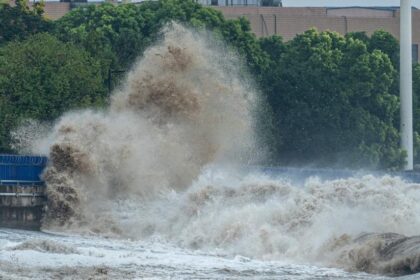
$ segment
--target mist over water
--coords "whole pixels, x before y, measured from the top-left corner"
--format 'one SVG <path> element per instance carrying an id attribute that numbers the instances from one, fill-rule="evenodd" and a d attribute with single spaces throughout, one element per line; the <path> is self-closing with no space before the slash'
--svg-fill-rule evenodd
<path id="1" fill-rule="evenodd" d="M 147 50 L 130 72 L 122 86 L 112 94 L 109 108 L 101 112 L 91 111 L 74 112 L 63 116 L 54 128 L 49 145 L 49 154 L 52 164 L 45 173 L 50 201 L 45 221 L 46 226 L 79 226 L 86 223 L 90 227 L 101 227 L 102 219 L 106 219 L 103 230 L 108 231 L 109 222 L 116 223 L 116 230 L 124 232 L 112 216 L 104 217 L 102 210 L 97 211 L 104 202 L 131 197 L 138 199 L 152 199 L 161 193 L 173 190 L 180 191 L 186 189 L 199 175 L 203 167 L 210 163 L 237 164 L 246 163 L 257 155 L 253 132 L 252 107 L 257 104 L 255 95 L 238 74 L 239 60 L 229 52 L 210 42 L 206 36 L 194 33 L 177 24 L 172 24 L 163 31 L 164 35 L 163 41 Z"/>
<path id="2" fill-rule="evenodd" d="M 259 173 L 245 175 L 240 173 L 224 170 L 205 172 L 185 193 L 169 193 L 160 199 L 146 202 L 137 210 L 135 230 L 132 234 L 145 238 L 156 235 L 163 236 L 165 240 L 172 240 L 185 247 L 212 250 L 217 249 L 232 255 L 238 254 L 265 260 L 287 260 L 296 263 L 307 263 L 340 267 L 352 271 L 364 271 L 376 273 L 395 274 L 408 273 L 404 270 L 419 271 L 419 239 L 406 240 L 405 236 L 392 236 L 375 234 L 365 235 L 365 233 L 380 233 L 395 232 L 409 236 L 418 234 L 420 223 L 418 215 L 420 208 L 417 202 L 420 196 L 420 186 L 407 184 L 400 179 L 388 177 L 378 178 L 371 176 L 344 180 L 324 181 L 309 179 L 302 186 L 278 178 L 271 178 Z M 406 241 L 406 245 L 392 248 L 392 244 L 401 244 Z"/>
<path id="3" fill-rule="evenodd" d="M 419 240 L 404 238 L 420 233 L 420 185 L 407 183 L 398 178 L 369 176 L 339 180 L 327 181 L 311 178 L 302 184 L 276 177 L 244 171 L 239 167 L 258 161 L 264 153 L 256 142 L 254 115 L 260 102 L 249 83 L 240 73 L 240 60 L 221 46 L 217 46 L 207 35 L 195 33 L 177 24 L 172 24 L 163 31 L 164 36 L 161 42 L 147 50 L 142 58 L 134 66 L 121 86 L 112 94 L 109 108 L 101 111 L 87 110 L 65 114 L 44 138 L 36 142 L 31 151 L 49 154 L 50 164 L 44 175 L 49 200 L 43 225 L 44 229 L 63 230 L 145 240 L 159 238 L 182 247 L 212 251 L 234 256 L 238 254 L 263 260 L 285 260 L 298 263 L 308 263 L 383 274 L 403 274 L 402 270 L 418 271 L 420 256 Z M 403 235 L 383 235 L 389 232 Z"/>

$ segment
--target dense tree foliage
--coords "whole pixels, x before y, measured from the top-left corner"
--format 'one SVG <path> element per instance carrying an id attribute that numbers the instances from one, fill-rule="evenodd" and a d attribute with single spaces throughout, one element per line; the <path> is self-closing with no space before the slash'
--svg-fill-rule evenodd
<path id="1" fill-rule="evenodd" d="M 325 165 L 335 164 L 356 167 L 363 166 L 389 168 L 402 165 L 405 156 L 399 149 L 399 140 L 398 131 L 394 125 L 398 110 L 398 99 L 392 89 L 395 82 L 396 72 L 388 55 L 377 49 L 370 50 L 364 41 L 350 36 L 344 37 L 334 32 L 320 32 L 310 30 L 294 38 L 284 46 L 279 41 L 277 49 L 281 53 L 271 53 L 272 60 L 277 62 L 272 67 L 276 77 L 270 80 L 271 88 L 267 93 L 277 121 L 277 128 L 279 151 L 278 160 L 290 164 L 309 164 L 313 163 Z M 268 38 L 261 42 L 267 45 Z M 367 42 L 372 38 L 366 38 Z"/>
<path id="2" fill-rule="evenodd" d="M 395 82 L 396 72 L 387 54 L 375 48 L 369 49 L 366 43 L 371 38 L 357 39 L 352 36 L 344 37 L 336 33 L 309 30 L 285 45 L 277 42 L 279 53 L 270 54 L 277 63 L 273 66 L 275 78 L 271 78 L 272 89 L 268 91 L 269 104 L 273 107 L 278 126 L 279 151 L 278 159 L 284 163 L 307 164 L 338 164 L 348 166 L 363 166 L 389 168 L 403 164 L 404 155 L 399 149 L 398 131 L 394 125 L 398 110 L 398 98 L 392 90 Z M 268 39 L 264 39 L 262 44 L 266 44 Z"/>
<path id="3" fill-rule="evenodd" d="M 48 31 L 52 27 L 52 23 L 42 17 L 43 11 L 43 3 L 39 2 L 34 5 L 34 9 L 30 10 L 25 0 L 17 0 L 15 8 L 5 3 L 0 4 L 0 46 L 10 41 L 14 40 L 23 39 L 35 33 Z"/>
<path id="4" fill-rule="evenodd" d="M 101 60 L 105 71 L 114 70 L 127 70 L 134 61 L 144 50 L 148 46 L 159 38 L 162 27 L 169 22 L 174 21 L 186 24 L 195 28 L 212 30 L 216 36 L 229 42 L 237 51 L 243 55 L 250 66 L 256 71 L 261 71 L 267 64 L 266 56 L 261 51 L 255 36 L 250 31 L 250 25 L 245 19 L 231 20 L 225 20 L 220 12 L 208 7 L 203 7 L 192 0 L 163 0 L 159 1 L 147 1 L 140 5 L 128 4 L 116 6 L 108 3 L 98 6 L 93 5 L 74 10 L 56 22 L 56 35 L 64 41 L 69 41 L 82 46 Z"/>
<path id="5" fill-rule="evenodd" d="M 366 44 L 368 51 L 372 51 L 376 49 L 381 51 L 388 55 L 395 68 L 398 69 L 399 61 L 399 44 L 398 40 L 389 33 L 383 30 L 376 30 L 370 37 L 364 32 L 353 32 L 346 34 L 345 38 L 351 38 L 360 40 Z"/>
<path id="6" fill-rule="evenodd" d="M 72 11 L 59 20 L 52 23 L 42 19 L 42 5 L 31 11 L 19 0 L 17 8 L 2 5 L 0 21 L 12 24 L 14 14 L 23 23 L 1 32 L 0 45 L 15 39 L 26 39 L 29 35 L 42 31 L 48 31 L 56 37 L 44 34 L 31 37 L 20 43 L 10 43 L 0 49 L 0 111 L 2 122 L 0 129 L 0 144 L 7 148 L 9 131 L 19 120 L 29 117 L 43 120 L 58 117 L 65 109 L 101 104 L 105 99 L 106 76 L 113 70 L 128 70 L 137 57 L 150 45 L 160 38 L 162 26 L 174 20 L 196 29 L 211 31 L 215 39 L 226 43 L 228 47 L 241 56 L 248 67 L 240 70 L 252 75 L 261 93 L 258 132 L 271 154 L 274 164 L 300 165 L 309 164 L 349 167 L 365 167 L 389 169 L 402 167 L 405 154 L 399 147 L 399 112 L 398 73 L 399 54 L 398 41 L 389 33 L 379 30 L 369 36 L 363 32 L 350 33 L 344 36 L 331 32 L 308 31 L 287 42 L 276 36 L 257 39 L 250 29 L 249 22 L 243 18 L 232 20 L 225 19 L 220 12 L 208 7 L 202 7 L 193 0 L 171 0 L 147 1 L 140 5 L 129 4 L 115 5 L 109 3 L 85 6 Z M 420 95 L 420 65 L 414 65 L 414 91 L 416 143 L 420 146 L 420 105 L 418 99 Z"/>
<path id="7" fill-rule="evenodd" d="M 29 118 L 45 121 L 53 120 L 58 117 L 64 112 L 75 108 L 93 106 L 104 103 L 105 91 L 103 84 L 103 79 L 100 73 L 100 64 L 89 56 L 87 52 L 67 43 L 63 43 L 51 35 L 45 34 L 37 34 L 22 42 L 12 42 L 0 49 L 0 150 L 9 151 L 9 132 L 17 126 L 20 121 Z"/>
<path id="8" fill-rule="evenodd" d="M 415 64 L 413 68 L 413 116 L 414 138 L 414 162 L 416 163 L 420 163 L 420 64 Z"/>

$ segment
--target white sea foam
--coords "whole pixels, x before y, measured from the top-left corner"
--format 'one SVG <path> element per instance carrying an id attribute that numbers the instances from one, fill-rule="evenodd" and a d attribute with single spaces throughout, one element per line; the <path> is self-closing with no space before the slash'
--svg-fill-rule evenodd
<path id="1" fill-rule="evenodd" d="M 398 274 L 417 272 L 420 251 L 415 242 L 410 243 L 414 250 L 389 250 L 395 240 L 391 235 L 371 235 L 367 238 L 359 238 L 362 233 L 385 233 L 390 232 L 411 236 L 420 233 L 420 185 L 409 184 L 398 178 L 369 176 L 329 181 L 310 179 L 303 184 L 257 173 L 244 172 L 241 167 L 263 154 L 255 140 L 253 115 L 259 102 L 241 74 L 238 60 L 229 51 L 221 52 L 205 37 L 175 24 L 164 31 L 164 39 L 145 53 L 129 74 L 124 85 L 112 95 L 110 107 L 100 112 L 87 110 L 64 115 L 38 148 L 38 152 L 49 151 L 50 165 L 44 175 L 49 199 L 43 226 L 47 229 L 63 230 L 148 241 L 157 238 L 184 248 L 216 252 L 232 257 L 238 255 L 268 261 L 286 261 L 296 263 L 309 263 L 377 273 Z M 402 263 L 399 256 L 409 260 Z"/>
<path id="2" fill-rule="evenodd" d="M 386 278 L 359 273 L 349 273 L 338 269 L 324 268 L 308 265 L 298 265 L 280 261 L 263 261 L 245 257 L 239 255 L 230 257 L 213 252 L 182 249 L 177 246 L 156 241 L 135 241 L 116 239 L 106 239 L 96 236 L 85 237 L 74 235 L 68 235 L 0 229 L 0 278 L 5 279 L 145 279 L 282 279 L 342 279 L 359 279 L 380 280 Z M 68 248 L 72 248 L 75 253 L 61 253 L 42 250 L 33 250 L 29 248 L 18 250 L 13 250 L 17 245 L 30 243 L 34 240 L 43 240 L 49 243 L 60 244 Z"/>

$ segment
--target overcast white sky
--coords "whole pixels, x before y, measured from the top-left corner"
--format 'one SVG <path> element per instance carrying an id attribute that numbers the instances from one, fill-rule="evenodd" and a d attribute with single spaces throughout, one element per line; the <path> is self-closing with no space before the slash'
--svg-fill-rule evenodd
<path id="1" fill-rule="evenodd" d="M 400 0 L 283 0 L 283 6 L 306 6 L 323 7 L 328 6 L 326 7 L 353 6 L 399 6 Z M 413 5 L 420 9 L 420 0 L 412 0 Z"/>

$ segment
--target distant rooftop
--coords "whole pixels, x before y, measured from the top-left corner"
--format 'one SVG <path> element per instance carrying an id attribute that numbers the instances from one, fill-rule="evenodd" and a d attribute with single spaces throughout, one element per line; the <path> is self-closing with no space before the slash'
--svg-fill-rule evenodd
<path id="1" fill-rule="evenodd" d="M 338 9 L 355 9 L 353 8 L 362 9 L 378 10 L 383 11 L 397 11 L 401 8 L 398 6 L 391 6 L 387 7 L 375 6 L 371 7 L 361 6 L 347 6 L 345 7 L 325 7 L 329 10 Z M 419 9 L 413 6 L 412 8 L 413 10 L 417 10 Z"/>

